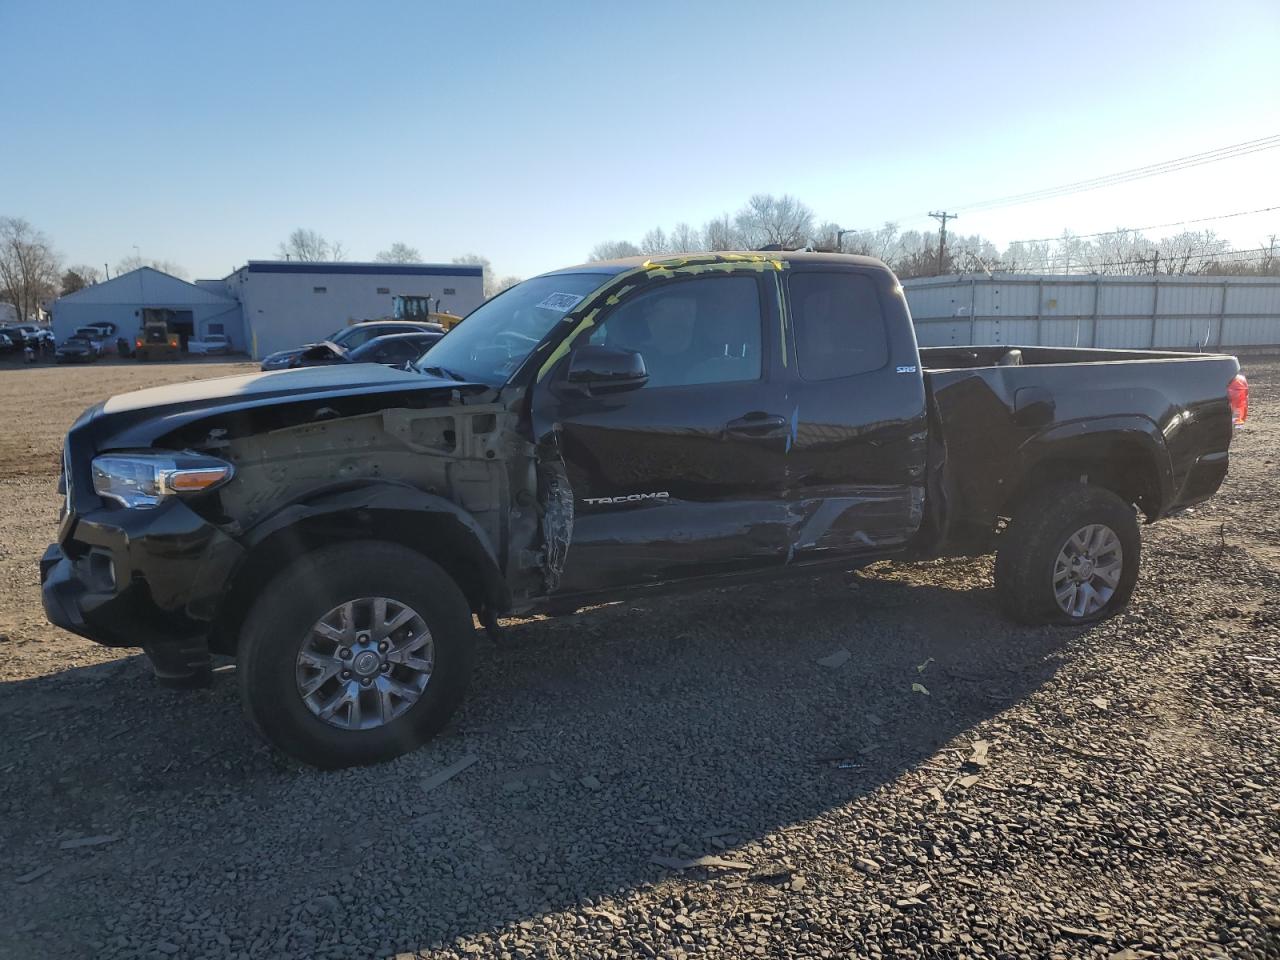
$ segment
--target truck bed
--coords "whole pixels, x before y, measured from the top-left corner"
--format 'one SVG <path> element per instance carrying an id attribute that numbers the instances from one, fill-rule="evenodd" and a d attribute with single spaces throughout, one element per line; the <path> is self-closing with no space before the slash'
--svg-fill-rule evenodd
<path id="1" fill-rule="evenodd" d="M 951 370 L 1010 365 L 1033 366 L 1130 362 L 1138 361 L 1228 359 L 1221 355 L 1200 353 L 1065 347 L 995 345 L 940 347 L 925 347 L 918 350 L 925 370 Z M 1011 354 L 1016 354 L 1018 362 L 1014 363 Z"/>
<path id="2" fill-rule="evenodd" d="M 934 436 L 930 461 L 930 489 L 939 495 L 932 519 L 936 533 L 957 553 L 987 550 L 999 517 L 1008 516 L 1021 491 L 1054 479 L 1106 475 L 1110 485 L 1128 489 L 1149 521 L 1209 498 L 1226 474 L 1233 422 L 1226 386 L 1239 371 L 1239 362 L 1231 356 L 1173 352 L 995 345 L 923 348 L 920 352 Z"/>

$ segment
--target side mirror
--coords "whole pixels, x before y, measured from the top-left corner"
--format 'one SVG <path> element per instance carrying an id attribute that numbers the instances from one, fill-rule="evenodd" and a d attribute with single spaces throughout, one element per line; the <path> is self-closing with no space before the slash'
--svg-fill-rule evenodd
<path id="1" fill-rule="evenodd" d="M 638 352 L 597 345 L 586 344 L 571 352 L 564 383 L 572 388 L 572 392 L 585 396 L 597 396 L 637 389 L 647 383 L 648 375 L 642 355 Z"/>

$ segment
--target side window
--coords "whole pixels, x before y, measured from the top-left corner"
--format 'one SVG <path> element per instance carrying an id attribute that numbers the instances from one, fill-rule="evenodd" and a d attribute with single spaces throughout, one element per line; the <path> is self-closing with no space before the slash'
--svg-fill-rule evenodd
<path id="1" fill-rule="evenodd" d="M 850 273 L 797 272 L 789 277 L 789 290 L 800 376 L 805 380 L 816 381 L 836 379 L 880 369 L 888 362 L 888 346 L 883 317 L 874 283 L 868 276 Z"/>
<path id="2" fill-rule="evenodd" d="M 757 280 L 747 276 L 705 276 L 692 279 L 667 282 L 633 296 L 613 311 L 591 335 L 590 342 L 642 353 L 649 376 L 646 388 L 758 380 L 761 375 L 762 318 Z"/>

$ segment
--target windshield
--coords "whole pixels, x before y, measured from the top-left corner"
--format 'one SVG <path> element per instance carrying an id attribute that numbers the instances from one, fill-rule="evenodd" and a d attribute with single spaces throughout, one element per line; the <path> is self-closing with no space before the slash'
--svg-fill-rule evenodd
<path id="1" fill-rule="evenodd" d="M 609 275 L 597 273 L 559 274 L 533 278 L 511 288 L 480 306 L 429 350 L 414 366 L 421 372 L 441 371 L 445 376 L 496 386 L 504 384 L 534 348 L 564 316 L 588 294 L 609 280 Z"/>

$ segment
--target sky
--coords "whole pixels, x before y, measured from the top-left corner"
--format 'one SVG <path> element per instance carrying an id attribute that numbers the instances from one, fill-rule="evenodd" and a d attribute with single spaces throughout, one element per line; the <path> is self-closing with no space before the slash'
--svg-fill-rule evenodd
<path id="1" fill-rule="evenodd" d="M 267 259 L 295 226 L 315 229 L 361 260 L 400 240 L 435 262 L 472 252 L 490 257 L 496 272 L 524 276 L 582 261 L 596 243 L 736 211 L 752 193 L 793 194 L 825 219 L 856 229 L 897 221 L 904 229 L 933 227 L 928 210 L 959 211 L 953 229 L 997 242 L 1158 224 L 1280 205 L 1280 149 L 1059 199 L 991 210 L 967 210 L 970 205 L 1280 133 L 1280 2 L 943 3 L 585 2 L 526 3 L 324 2 L 119 3 L 0 0 L 3 76 L 0 82 L 0 215 L 24 217 L 48 235 L 67 263 L 112 264 L 134 253 L 180 264 L 190 277 L 222 276 L 249 259 Z M 1205 224 L 1241 247 L 1258 245 L 1280 229 L 1280 210 Z"/>

